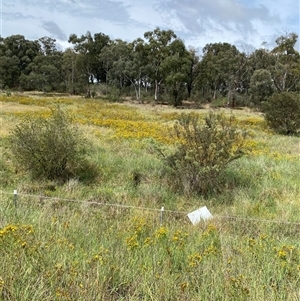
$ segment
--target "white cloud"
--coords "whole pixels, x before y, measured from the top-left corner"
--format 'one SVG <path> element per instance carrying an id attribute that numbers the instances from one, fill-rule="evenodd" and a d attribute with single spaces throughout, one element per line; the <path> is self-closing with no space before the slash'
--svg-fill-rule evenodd
<path id="1" fill-rule="evenodd" d="M 114 39 L 119 38 L 130 41 L 143 36 L 146 31 L 153 30 L 156 26 L 166 29 L 172 29 L 189 45 L 196 47 L 204 47 L 207 43 L 222 42 L 251 44 L 258 48 L 264 40 L 269 44 L 274 43 L 274 37 L 284 34 L 284 31 L 299 33 L 299 5 L 296 0 L 240 0 L 150 0 L 146 1 L 134 0 L 103 0 L 99 1 L 91 0 L 15 0 L 12 5 L 11 0 L 3 0 L 2 32 L 4 37 L 14 34 L 22 34 L 29 39 L 36 39 L 46 35 L 61 40 L 63 46 L 70 34 L 74 33 L 78 35 L 85 34 L 88 30 L 92 33 L 101 32 L 108 35 Z"/>

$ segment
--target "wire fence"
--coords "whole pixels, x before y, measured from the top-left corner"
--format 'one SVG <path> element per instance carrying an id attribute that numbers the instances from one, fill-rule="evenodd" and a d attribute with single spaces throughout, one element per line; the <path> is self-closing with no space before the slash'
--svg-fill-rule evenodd
<path id="1" fill-rule="evenodd" d="M 145 207 L 141 206 L 137 206 L 129 205 L 114 203 L 100 202 L 84 200 L 70 199 L 56 197 L 52 197 L 41 195 L 26 194 L 18 193 L 12 193 L 0 191 L 0 194 L 10 195 L 14 196 L 14 200 L 16 197 L 25 197 L 36 198 L 40 200 L 57 201 L 67 202 L 72 203 L 79 203 L 88 205 L 105 206 L 115 207 L 119 208 L 130 209 L 144 210 L 153 211 L 162 211 L 162 209 Z M 164 212 L 180 214 L 186 214 L 188 213 L 183 211 L 167 210 L 163 209 Z"/>
<path id="2" fill-rule="evenodd" d="M 293 222 L 281 220 L 255 218 L 227 215 L 213 214 L 214 223 L 218 225 L 219 228 L 228 233 L 255 235 L 263 230 L 267 231 L 283 237 L 291 236 L 291 237 L 300 239 L 300 222 Z M 15 189 L 13 192 L 0 191 L 0 195 L 12 196 L 12 202 L 8 202 L 7 206 L 12 203 L 16 210 L 21 203 L 24 204 L 21 200 L 27 198 L 36 199 L 40 202 L 50 201 L 51 202 L 72 203 L 96 207 L 105 207 L 116 208 L 122 210 L 131 209 L 151 212 L 156 213 L 161 225 L 169 219 L 173 220 L 188 221 L 187 216 L 190 213 L 186 211 L 170 210 L 163 207 L 159 208 L 154 208 L 116 203 L 112 203 L 97 201 L 83 200 L 53 197 L 43 195 L 39 195 L 22 193 L 18 193 Z"/>

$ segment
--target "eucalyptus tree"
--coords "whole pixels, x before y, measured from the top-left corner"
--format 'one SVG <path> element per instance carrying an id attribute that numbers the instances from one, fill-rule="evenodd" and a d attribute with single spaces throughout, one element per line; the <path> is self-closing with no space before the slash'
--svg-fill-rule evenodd
<path id="1" fill-rule="evenodd" d="M 96 33 L 94 34 L 93 45 L 93 51 L 95 56 L 95 60 L 93 61 L 92 68 L 93 73 L 97 82 L 100 83 L 104 83 L 106 80 L 106 70 L 104 67 L 103 61 L 101 59 L 101 55 L 102 49 L 106 46 L 111 45 L 112 41 L 109 36 L 102 33 Z"/>
<path id="2" fill-rule="evenodd" d="M 0 57 L 0 88 L 3 89 L 1 88 L 7 89 L 15 87 L 19 83 L 20 71 L 18 67 L 19 63 L 19 59 L 15 56 L 11 57 L 4 55 Z"/>
<path id="3" fill-rule="evenodd" d="M 62 63 L 62 70 L 64 74 L 64 82 L 66 87 L 66 91 L 72 94 L 76 94 L 80 92 L 84 89 L 85 81 L 84 75 L 83 75 L 77 67 L 77 61 L 79 54 L 76 53 L 73 48 L 68 48 L 63 52 Z"/>
<path id="4" fill-rule="evenodd" d="M 274 93 L 278 93 L 286 91 L 299 91 L 300 89 L 299 85 L 300 81 L 300 57 L 299 53 L 295 48 L 298 36 L 294 33 L 283 36 L 281 36 L 276 39 L 276 46 L 271 50 L 261 48 L 255 51 L 250 58 L 253 69 L 253 73 L 250 82 L 250 90 L 251 98 L 254 103 L 258 104 L 263 101 L 267 101 L 270 96 Z"/>
<path id="5" fill-rule="evenodd" d="M 129 80 L 135 91 L 136 100 L 140 100 L 141 94 L 141 87 L 143 84 L 146 88 L 148 84 L 147 79 L 146 64 L 145 41 L 139 38 L 128 44 L 128 49 L 129 51 L 127 59 L 125 62 L 124 67 L 123 73 L 128 80 Z"/>
<path id="6" fill-rule="evenodd" d="M 250 80 L 252 74 L 252 70 L 249 57 L 245 52 L 239 52 L 236 56 L 235 64 L 231 71 L 230 79 L 228 87 L 228 94 L 227 96 L 228 102 L 227 104 L 235 107 L 238 98 L 243 99 L 241 103 L 245 104 L 245 100 L 248 101 L 248 95 Z"/>
<path id="7" fill-rule="evenodd" d="M 81 72 L 84 78 L 86 83 L 87 97 L 91 97 L 90 88 L 90 84 L 94 83 L 95 81 L 99 82 L 105 78 L 105 72 L 106 72 L 101 63 L 101 52 L 104 47 L 109 44 L 111 38 L 101 33 L 94 34 L 93 37 L 89 31 L 86 34 L 79 37 L 75 34 L 71 34 L 69 38 L 69 42 L 73 44 L 75 52 L 78 54 L 77 61 L 77 67 Z"/>
<path id="8" fill-rule="evenodd" d="M 127 82 L 130 82 L 130 78 L 126 71 L 126 65 L 128 61 L 131 61 L 132 54 L 132 50 L 127 42 L 120 39 L 117 39 L 110 45 L 109 50 L 111 62 L 111 67 L 109 71 L 110 78 L 111 82 L 112 83 L 121 90 L 123 87 L 127 85 Z"/>
<path id="9" fill-rule="evenodd" d="M 198 81 L 200 82 L 199 86 L 210 92 L 213 99 L 217 97 L 218 92 L 225 96 L 227 93 L 228 101 L 230 100 L 232 92 L 240 86 L 241 77 L 245 63 L 244 57 L 235 46 L 228 43 L 212 43 L 206 45 L 203 49 L 203 55 L 199 67 Z"/>
<path id="10" fill-rule="evenodd" d="M 73 44 L 75 52 L 78 54 L 77 67 L 81 72 L 83 76 L 86 86 L 86 97 L 91 97 L 90 84 L 93 83 L 94 78 L 93 76 L 92 69 L 92 65 L 95 58 L 93 51 L 93 39 L 91 33 L 88 31 L 85 35 L 81 35 L 81 37 L 79 37 L 75 34 L 70 34 L 68 42 Z"/>
<path id="11" fill-rule="evenodd" d="M 190 78 L 189 77 L 190 68 L 192 63 L 192 58 L 186 48 L 182 40 L 176 39 L 169 45 L 169 51 L 168 55 L 162 64 L 162 68 L 164 72 L 166 85 L 169 90 L 172 97 L 172 104 L 175 106 L 181 105 L 183 98 L 183 92 L 185 89 L 185 87 Z"/>
<path id="12" fill-rule="evenodd" d="M 101 50 L 100 54 L 99 55 L 99 59 L 101 62 L 101 67 L 103 68 L 105 76 L 106 94 L 108 93 L 109 77 L 109 73 L 111 68 L 112 68 L 114 60 L 113 55 L 112 48 L 111 48 L 114 42 L 113 41 L 108 45 L 104 46 Z"/>
<path id="13" fill-rule="evenodd" d="M 28 75 L 22 74 L 20 77 L 20 84 L 23 89 L 28 90 L 37 90 L 45 92 L 55 91 L 64 92 L 65 90 L 64 82 L 63 77 L 61 70 L 61 63 L 62 61 L 61 54 L 57 54 L 57 55 L 49 57 L 50 56 L 37 56 L 27 69 L 29 73 Z"/>
<path id="14" fill-rule="evenodd" d="M 113 41 L 108 45 L 103 48 L 101 52 L 100 58 L 103 63 L 103 65 L 107 72 L 107 76 L 106 80 L 107 84 L 109 84 L 118 88 L 120 92 L 124 92 L 124 88 L 130 86 L 134 87 L 136 99 L 139 100 L 141 92 L 141 86 L 145 72 L 146 68 L 145 67 L 146 62 L 145 60 L 144 41 L 141 39 L 134 40 L 133 42 L 129 43 L 120 39 L 118 39 Z"/>
<path id="15" fill-rule="evenodd" d="M 124 86 L 126 81 L 125 76 L 123 72 L 125 67 L 125 63 L 129 56 L 130 50 L 128 43 L 120 39 L 117 39 L 112 41 L 107 45 L 103 47 L 99 56 L 99 60 L 101 61 L 101 66 L 105 72 L 106 94 L 108 93 L 108 86 L 119 88 L 119 93 Z"/>
<path id="16" fill-rule="evenodd" d="M 272 54 L 274 55 L 275 59 L 275 64 L 269 67 L 271 72 L 273 82 L 278 92 L 289 91 L 295 91 L 297 86 L 300 81 L 300 57 L 299 52 L 294 48 L 298 38 L 298 35 L 294 33 L 291 33 L 284 36 L 277 37 L 276 42 L 277 46 L 272 50 Z"/>
<path id="17" fill-rule="evenodd" d="M 197 53 L 196 49 L 190 46 L 188 50 L 190 59 L 189 60 L 190 62 L 188 71 L 188 75 L 187 79 L 186 84 L 188 95 L 188 97 L 191 97 L 192 91 L 195 85 L 195 81 L 198 75 L 198 73 L 199 69 L 197 67 L 199 63 L 200 59 L 198 54 Z"/>
<path id="18" fill-rule="evenodd" d="M 250 100 L 253 104 L 260 106 L 262 102 L 266 101 L 274 92 L 276 89 L 274 85 L 270 68 L 275 65 L 276 59 L 269 49 L 263 47 L 255 50 L 249 57 L 249 63 L 251 71 L 250 72 L 249 88 Z"/>
<path id="19" fill-rule="evenodd" d="M 59 52 L 56 43 L 56 39 L 54 39 L 50 37 L 45 36 L 41 38 L 38 41 L 40 45 L 40 53 L 44 55 L 52 55 L 58 52 Z"/>
<path id="20" fill-rule="evenodd" d="M 254 73 L 255 70 L 263 69 L 267 69 L 272 65 L 274 65 L 276 60 L 274 56 L 269 49 L 263 48 L 258 48 L 260 49 L 256 49 L 249 57 L 250 64 Z"/>
<path id="21" fill-rule="evenodd" d="M 154 97 L 155 101 L 158 101 L 159 89 L 163 81 L 166 77 L 164 70 L 163 62 L 169 55 L 169 49 L 170 45 L 177 37 L 175 33 L 171 30 L 162 30 L 158 27 L 152 31 L 145 32 L 144 37 L 146 41 L 145 49 L 147 54 L 147 61 L 148 61 L 147 65 L 149 77 L 153 80 L 154 84 Z"/>
<path id="22" fill-rule="evenodd" d="M 40 90 L 45 92 L 56 91 L 65 92 L 64 75 L 62 69 L 62 52 L 57 49 L 56 44 L 56 40 L 52 38 L 47 37 L 43 37 L 38 40 L 40 45 L 40 49 L 39 53 L 27 67 L 26 70 L 26 74 L 22 74 L 20 78 L 20 83 L 23 88 L 29 90 L 35 89 Z"/>
<path id="23" fill-rule="evenodd" d="M 4 38 L 0 37 L 0 75 L 1 83 L 2 87 L 6 87 L 10 88 L 19 87 L 21 74 L 28 74 L 26 69 L 29 65 L 39 53 L 40 49 L 39 41 L 32 41 L 28 40 L 22 35 L 14 35 Z"/>
<path id="24" fill-rule="evenodd" d="M 251 95 L 250 100 L 256 105 L 260 106 L 261 103 L 265 101 L 274 93 L 275 89 L 275 88 L 270 71 L 267 69 L 258 69 L 256 70 L 255 70 L 251 77 L 250 82 L 250 87 L 249 92 Z"/>

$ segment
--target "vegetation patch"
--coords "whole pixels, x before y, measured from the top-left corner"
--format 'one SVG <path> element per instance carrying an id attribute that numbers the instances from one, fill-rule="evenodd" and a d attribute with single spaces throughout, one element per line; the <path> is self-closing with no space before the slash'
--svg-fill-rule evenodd
<path id="1" fill-rule="evenodd" d="M 40 117 L 33 119 L 25 119 L 12 130 L 12 134 L 10 138 L 11 150 L 16 162 L 16 168 L 22 168 L 31 173 L 34 178 L 39 178 L 53 180 L 66 179 L 71 176 L 80 176 L 76 173 L 81 169 L 83 165 L 87 166 L 83 159 L 86 150 L 84 146 L 86 142 L 78 131 L 78 128 L 71 124 L 64 112 L 59 107 L 47 118 Z"/>
<path id="2" fill-rule="evenodd" d="M 3 103 L 0 118 L 5 121 L 5 132 L 1 130 L 0 183 L 1 195 L 0 204 L 0 300 L 123 300 L 200 300 L 298 300 L 300 281 L 299 209 L 300 189 L 298 175 L 300 166 L 299 137 L 283 135 L 267 130 L 262 114 L 245 110 L 217 109 L 210 115 L 204 110 L 179 111 L 173 108 L 164 108 L 122 103 L 112 103 L 99 99 L 68 98 L 59 100 L 61 111 L 57 112 L 57 98 L 35 96 L 25 105 L 19 105 L 18 98 Z M 31 172 L 16 165 L 10 140 L 7 136 L 16 126 L 27 135 L 25 141 L 40 137 L 29 146 L 42 145 L 41 152 L 50 156 L 47 162 L 61 162 L 53 159 L 56 144 L 67 148 L 70 137 L 79 137 L 80 144 L 86 151 L 83 156 L 70 161 L 70 168 L 56 178 L 43 176 L 30 177 Z M 213 169 L 218 163 L 220 172 L 206 193 L 191 193 L 182 189 L 173 190 L 176 178 L 161 177 L 166 171 L 166 161 L 160 159 L 152 146 L 162 149 L 166 157 L 175 158 L 182 170 L 177 169 L 178 176 L 194 176 L 194 165 L 202 176 L 207 171 L 200 163 L 212 163 Z M 214 217 L 209 221 L 192 226 L 186 214 L 205 205 Z M 46 129 L 52 129 L 51 135 L 46 135 Z M 12 193 L 15 189 L 18 193 L 16 198 Z M 249 136 L 242 136 L 245 130 Z"/>

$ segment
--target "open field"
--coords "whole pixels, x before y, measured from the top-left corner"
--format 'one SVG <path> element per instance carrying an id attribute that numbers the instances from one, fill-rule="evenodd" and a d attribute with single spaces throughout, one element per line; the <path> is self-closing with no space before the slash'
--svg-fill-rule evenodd
<path id="1" fill-rule="evenodd" d="M 207 196 L 188 196 L 171 190 L 161 177 L 162 163 L 152 151 L 153 144 L 171 148 L 174 143 L 168 134 L 168 129 L 182 112 L 205 115 L 210 109 L 181 110 L 168 107 L 125 103 L 120 104 L 81 98 L 30 96 L 13 95 L 9 97 L 2 95 L 0 99 L 1 144 L 0 173 L 0 300 L 201 300 L 300 300 L 300 138 L 294 137 L 278 136 L 268 129 L 261 114 L 247 109 L 240 110 L 218 109 L 228 116 L 235 116 L 235 124 L 250 132 L 248 154 L 230 165 L 222 174 L 222 191 L 213 191 Z M 58 104 L 70 114 L 90 144 L 89 159 L 99 169 L 99 174 L 93 182 L 87 183 L 73 177 L 63 184 L 51 181 L 34 181 L 26 174 L 13 165 L 8 142 L 9 131 L 24 117 L 40 116 L 48 118 L 51 108 Z M 185 214 L 205 205 L 215 217 L 208 222 L 193 226 Z M 18 197 L 14 201 L 13 190 L 18 190 Z M 134 182 L 134 175 L 140 175 L 138 184 Z M 160 210 L 163 205 L 165 210 L 162 218 Z"/>

